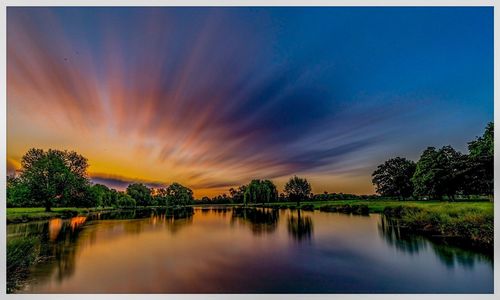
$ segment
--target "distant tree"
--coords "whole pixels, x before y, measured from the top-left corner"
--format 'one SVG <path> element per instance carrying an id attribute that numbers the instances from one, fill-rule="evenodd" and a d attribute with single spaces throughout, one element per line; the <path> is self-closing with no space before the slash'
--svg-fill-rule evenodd
<path id="1" fill-rule="evenodd" d="M 168 198 L 167 189 L 165 188 L 159 188 L 155 190 L 155 192 L 152 197 L 152 201 L 155 205 L 162 206 L 166 206 L 168 205 L 167 200 L 168 202 Z"/>
<path id="2" fill-rule="evenodd" d="M 109 189 L 109 190 L 104 199 L 103 200 L 103 206 L 106 207 L 113 207 L 117 205 L 117 202 L 119 194 L 115 189 Z"/>
<path id="3" fill-rule="evenodd" d="M 117 196 L 117 206 L 121 208 L 131 208 L 136 207 L 136 201 L 130 195 L 123 193 L 119 193 Z"/>
<path id="4" fill-rule="evenodd" d="M 137 206 L 146 206 L 151 205 L 151 198 L 152 198 L 150 189 L 145 185 L 141 183 L 133 183 L 128 186 L 126 190 L 127 194 L 132 197 L 135 201 Z"/>
<path id="5" fill-rule="evenodd" d="M 464 157 L 461 153 L 456 151 L 450 146 L 445 146 L 438 150 L 433 147 L 429 147 L 425 150 L 417 163 L 415 172 L 412 179 L 415 189 L 415 194 L 419 196 L 429 196 L 441 200 L 443 195 L 447 195 L 452 201 L 463 183 L 465 171 L 463 163 Z"/>
<path id="6" fill-rule="evenodd" d="M 397 197 L 404 200 L 413 194 L 413 184 L 411 180 L 416 168 L 416 164 L 412 161 L 405 158 L 397 157 L 388 160 L 382 164 L 378 166 L 372 175 L 372 183 L 376 186 L 376 190 L 380 195 Z"/>
<path id="7" fill-rule="evenodd" d="M 468 143 L 469 157 L 468 165 L 469 169 L 468 176 L 470 184 L 470 189 L 472 193 L 488 195 L 492 198 L 493 193 L 494 157 L 494 125 L 491 121 L 485 129 L 483 136 L 479 137 L 475 140 Z"/>
<path id="8" fill-rule="evenodd" d="M 285 184 L 284 191 L 290 201 L 296 201 L 298 206 L 300 205 L 300 201 L 307 199 L 311 191 L 311 186 L 308 181 L 304 178 L 300 178 L 296 176 L 294 176 Z"/>
<path id="9" fill-rule="evenodd" d="M 266 202 L 268 203 L 273 201 L 277 201 L 278 197 L 278 193 L 276 187 L 272 181 L 268 180 L 253 179 L 250 183 L 246 188 L 244 194 L 244 202 L 246 206 L 249 203 L 262 203 Z"/>
<path id="10" fill-rule="evenodd" d="M 21 162 L 22 170 L 20 179 L 29 192 L 29 197 L 35 205 L 40 205 L 44 206 L 46 211 L 50 211 L 52 206 L 62 203 L 75 203 L 79 205 L 83 204 L 81 200 L 88 196 L 89 181 L 87 177 L 86 172 L 88 165 L 87 159 L 73 151 L 63 151 L 50 149 L 46 151 L 34 148 L 29 150 L 23 157 Z"/>
<path id="11" fill-rule="evenodd" d="M 247 187 L 246 185 L 242 185 L 237 188 L 238 189 L 230 188 L 229 191 L 231 198 L 231 202 L 234 203 L 243 203 L 244 201 L 244 194 Z"/>
<path id="12" fill-rule="evenodd" d="M 91 194 L 94 199 L 96 206 L 100 206 L 102 207 L 106 206 L 107 199 L 109 192 L 110 194 L 110 190 L 107 186 L 100 184 L 95 184 L 90 187 Z"/>
<path id="13" fill-rule="evenodd" d="M 191 204 L 194 201 L 193 194 L 192 190 L 178 183 L 173 183 L 167 187 L 166 192 L 167 198 L 167 202 L 169 206 L 183 206 Z"/>

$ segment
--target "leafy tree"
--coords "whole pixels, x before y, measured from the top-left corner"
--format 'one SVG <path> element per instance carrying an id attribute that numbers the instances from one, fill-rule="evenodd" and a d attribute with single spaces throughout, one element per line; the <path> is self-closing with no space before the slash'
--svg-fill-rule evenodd
<path id="1" fill-rule="evenodd" d="M 135 201 L 137 206 L 146 206 L 151 205 L 151 192 L 149 188 L 145 185 L 141 183 L 133 183 L 128 186 L 126 190 L 127 194 L 132 197 Z"/>
<path id="2" fill-rule="evenodd" d="M 31 200 L 30 196 L 30 192 L 26 184 L 22 181 L 20 177 L 8 176 L 7 179 L 7 189 L 6 193 L 7 199 L 7 207 L 27 207 L 36 206 Z"/>
<path id="3" fill-rule="evenodd" d="M 21 179 L 20 179 L 29 191 L 29 198 L 37 205 L 41 205 L 45 207 L 46 211 L 50 211 L 52 206 L 63 203 L 72 203 L 75 199 L 80 200 L 87 195 L 88 191 L 89 183 L 86 173 L 88 166 L 87 159 L 73 151 L 64 151 L 48 149 L 48 151 L 32 148 L 23 157 L 21 163 L 22 168 Z"/>
<path id="4" fill-rule="evenodd" d="M 243 203 L 244 201 L 244 194 L 247 187 L 246 185 L 242 185 L 236 189 L 232 188 L 229 189 L 229 191 L 231 198 L 232 203 Z"/>
<path id="5" fill-rule="evenodd" d="M 166 197 L 168 206 L 183 206 L 191 204 L 193 200 L 194 202 L 193 194 L 192 190 L 186 187 L 185 187 L 178 183 L 173 183 L 167 187 L 166 192 Z"/>
<path id="6" fill-rule="evenodd" d="M 136 206 L 136 201 L 130 195 L 123 193 L 119 193 L 117 197 L 117 206 L 121 208 L 131 208 Z"/>
<path id="7" fill-rule="evenodd" d="M 107 186 L 100 184 L 95 184 L 90 187 L 91 194 L 94 199 L 94 201 L 96 204 L 96 206 L 100 206 L 102 207 L 107 206 L 108 199 L 107 199 L 109 192 L 110 194 L 110 190 Z"/>
<path id="8" fill-rule="evenodd" d="M 372 182 L 376 187 L 376 192 L 383 196 L 396 196 L 400 199 L 405 199 L 413 194 L 413 184 L 411 179 L 415 171 L 416 165 L 414 162 L 405 158 L 398 157 L 387 160 L 384 164 L 379 165 L 372 175 Z"/>
<path id="9" fill-rule="evenodd" d="M 478 138 L 474 141 L 468 143 L 469 155 L 468 167 L 469 167 L 468 177 L 470 185 L 471 192 L 486 195 L 493 195 L 494 156 L 494 125 L 491 121 L 485 129 L 483 136 Z"/>
<path id="10" fill-rule="evenodd" d="M 273 182 L 269 180 L 265 180 L 253 179 L 250 183 L 246 188 L 243 197 L 244 202 L 246 206 L 249 202 L 256 203 L 260 203 L 277 201 L 278 197 L 278 193 L 276 187 Z"/>
<path id="11" fill-rule="evenodd" d="M 416 165 L 416 169 L 412 179 L 415 189 L 415 194 L 420 196 L 427 195 L 441 200 L 443 195 L 447 195 L 452 201 L 463 183 L 465 171 L 463 163 L 464 157 L 461 153 L 456 151 L 450 146 L 445 146 L 438 150 L 433 147 L 428 147 L 423 153 Z"/>
<path id="12" fill-rule="evenodd" d="M 301 200 L 307 199 L 311 191 L 311 186 L 308 181 L 304 178 L 300 178 L 296 176 L 294 176 L 285 184 L 284 191 L 288 198 L 292 201 L 297 201 L 297 205 L 299 206 Z"/>

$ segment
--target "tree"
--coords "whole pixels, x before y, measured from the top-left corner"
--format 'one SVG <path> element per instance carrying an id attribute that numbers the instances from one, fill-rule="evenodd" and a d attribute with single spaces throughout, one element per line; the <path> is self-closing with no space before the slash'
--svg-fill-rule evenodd
<path id="1" fill-rule="evenodd" d="M 469 170 L 468 174 L 471 185 L 472 192 L 479 194 L 493 196 L 494 154 L 494 126 L 493 122 L 490 122 L 485 129 L 483 136 L 478 138 L 474 141 L 468 142 L 469 158 Z"/>
<path id="2" fill-rule="evenodd" d="M 168 206 L 183 206 L 191 204 L 194 199 L 192 190 L 178 183 L 173 183 L 167 187 L 166 192 L 166 197 Z"/>
<path id="3" fill-rule="evenodd" d="M 461 153 L 456 151 L 450 146 L 445 146 L 438 150 L 433 147 L 428 147 L 423 153 L 416 165 L 416 169 L 412 179 L 415 194 L 419 196 L 427 195 L 441 200 L 443 195 L 447 195 L 452 201 L 463 183 L 465 171 L 463 163 L 464 157 Z"/>
<path id="4" fill-rule="evenodd" d="M 302 199 L 307 199 L 311 191 L 311 186 L 308 181 L 304 178 L 300 178 L 296 176 L 294 176 L 285 184 L 284 191 L 288 198 L 292 201 L 297 201 L 297 206 L 299 206 Z"/>
<path id="5" fill-rule="evenodd" d="M 22 181 L 20 177 L 12 176 L 7 176 L 7 187 L 6 191 L 7 201 L 7 207 L 26 207 L 37 206 L 32 203 L 30 197 L 30 193 L 28 188 L 26 184 Z"/>
<path id="6" fill-rule="evenodd" d="M 121 208 L 131 208 L 136 206 L 136 202 L 130 195 L 120 192 L 117 197 L 117 206 Z"/>
<path id="7" fill-rule="evenodd" d="M 107 186 L 100 184 L 95 184 L 90 187 L 92 197 L 94 198 L 94 202 L 96 203 L 96 206 L 100 206 L 102 207 L 107 206 L 108 199 L 107 199 L 109 192 L 110 194 L 110 190 Z"/>
<path id="8" fill-rule="evenodd" d="M 20 179 L 29 191 L 29 196 L 35 205 L 44 205 L 46 211 L 50 211 L 52 206 L 56 204 L 67 203 L 71 203 L 76 199 L 80 200 L 87 195 L 89 184 L 86 172 L 88 165 L 87 159 L 73 151 L 63 151 L 50 149 L 47 151 L 40 149 L 31 148 L 23 157 L 21 163 L 22 169 Z"/>
<path id="9" fill-rule="evenodd" d="M 232 203 L 243 203 L 244 201 L 244 194 L 247 187 L 246 185 L 241 185 L 243 186 L 239 186 L 237 189 L 231 188 L 230 187 L 229 191 L 231 198 Z"/>
<path id="10" fill-rule="evenodd" d="M 411 179 L 415 171 L 416 165 L 414 162 L 405 158 L 397 157 L 388 160 L 382 164 L 378 166 L 372 175 L 372 182 L 376 187 L 376 192 L 383 196 L 396 196 L 400 199 L 406 200 L 405 199 L 413 194 L 413 184 Z"/>
<path id="11" fill-rule="evenodd" d="M 253 179 L 250 183 L 246 188 L 243 196 L 245 205 L 246 205 L 250 202 L 255 203 L 261 202 L 260 203 L 277 201 L 278 197 L 278 193 L 276 187 L 272 181 L 268 180 Z"/>
<path id="12" fill-rule="evenodd" d="M 126 190 L 127 194 L 132 197 L 135 201 L 137 206 L 147 206 L 151 204 L 151 192 L 149 188 L 145 185 L 141 183 L 133 183 L 128 186 Z"/>

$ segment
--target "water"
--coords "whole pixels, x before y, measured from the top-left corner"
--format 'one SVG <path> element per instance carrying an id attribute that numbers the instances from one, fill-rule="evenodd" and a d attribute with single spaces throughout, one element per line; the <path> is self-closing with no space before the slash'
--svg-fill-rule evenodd
<path id="1" fill-rule="evenodd" d="M 332 213 L 279 210 L 234 211 L 230 209 L 195 209 L 195 214 L 188 218 L 176 219 L 159 214 L 102 215 L 90 218 L 78 217 L 68 220 L 53 219 L 47 222 L 8 225 L 8 240 L 29 235 L 39 236 L 43 254 L 51 258 L 33 268 L 26 287 L 18 292 L 33 293 L 493 293 L 493 258 L 488 255 L 432 242 L 422 237 L 400 235 L 380 215 L 358 216 Z"/>

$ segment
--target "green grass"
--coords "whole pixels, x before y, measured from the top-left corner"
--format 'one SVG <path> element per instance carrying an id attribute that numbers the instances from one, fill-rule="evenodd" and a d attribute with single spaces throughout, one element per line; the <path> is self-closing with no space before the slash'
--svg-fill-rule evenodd
<path id="1" fill-rule="evenodd" d="M 37 239 L 33 237 L 21 237 L 7 242 L 7 293 L 12 293 L 22 285 L 28 276 L 30 267 L 37 262 L 40 250 L 38 244 Z"/>
<path id="2" fill-rule="evenodd" d="M 301 202 L 301 205 L 313 205 L 316 210 L 323 206 L 328 205 L 336 206 L 353 205 L 367 205 L 371 213 L 382 213 L 386 207 L 407 206 L 424 208 L 435 209 L 443 208 L 442 209 L 458 208 L 458 207 L 466 209 L 477 209 L 483 211 L 488 211 L 493 212 L 493 203 L 485 201 L 471 202 L 454 202 L 432 201 L 395 201 L 363 200 L 335 200 L 331 201 L 307 201 Z M 280 202 L 278 203 L 270 203 L 265 206 L 296 206 L 296 202 Z"/>
<path id="3" fill-rule="evenodd" d="M 110 210 L 113 208 L 98 208 L 100 209 L 92 208 L 84 208 L 64 207 L 52 208 L 52 212 L 45 212 L 45 208 L 30 208 L 7 208 L 7 212 L 6 216 L 8 225 L 10 223 L 20 223 L 24 222 L 44 220 L 57 217 L 66 218 L 79 215 L 86 214 L 92 212 Z"/>
<path id="4" fill-rule="evenodd" d="M 475 205 L 447 204 L 440 206 L 401 206 L 387 207 L 384 211 L 384 215 L 397 222 L 397 225 L 404 230 L 419 232 L 424 234 L 456 240 L 460 242 L 465 242 L 470 246 L 477 246 L 487 250 L 493 250 L 494 224 L 493 204 L 489 205 Z"/>

